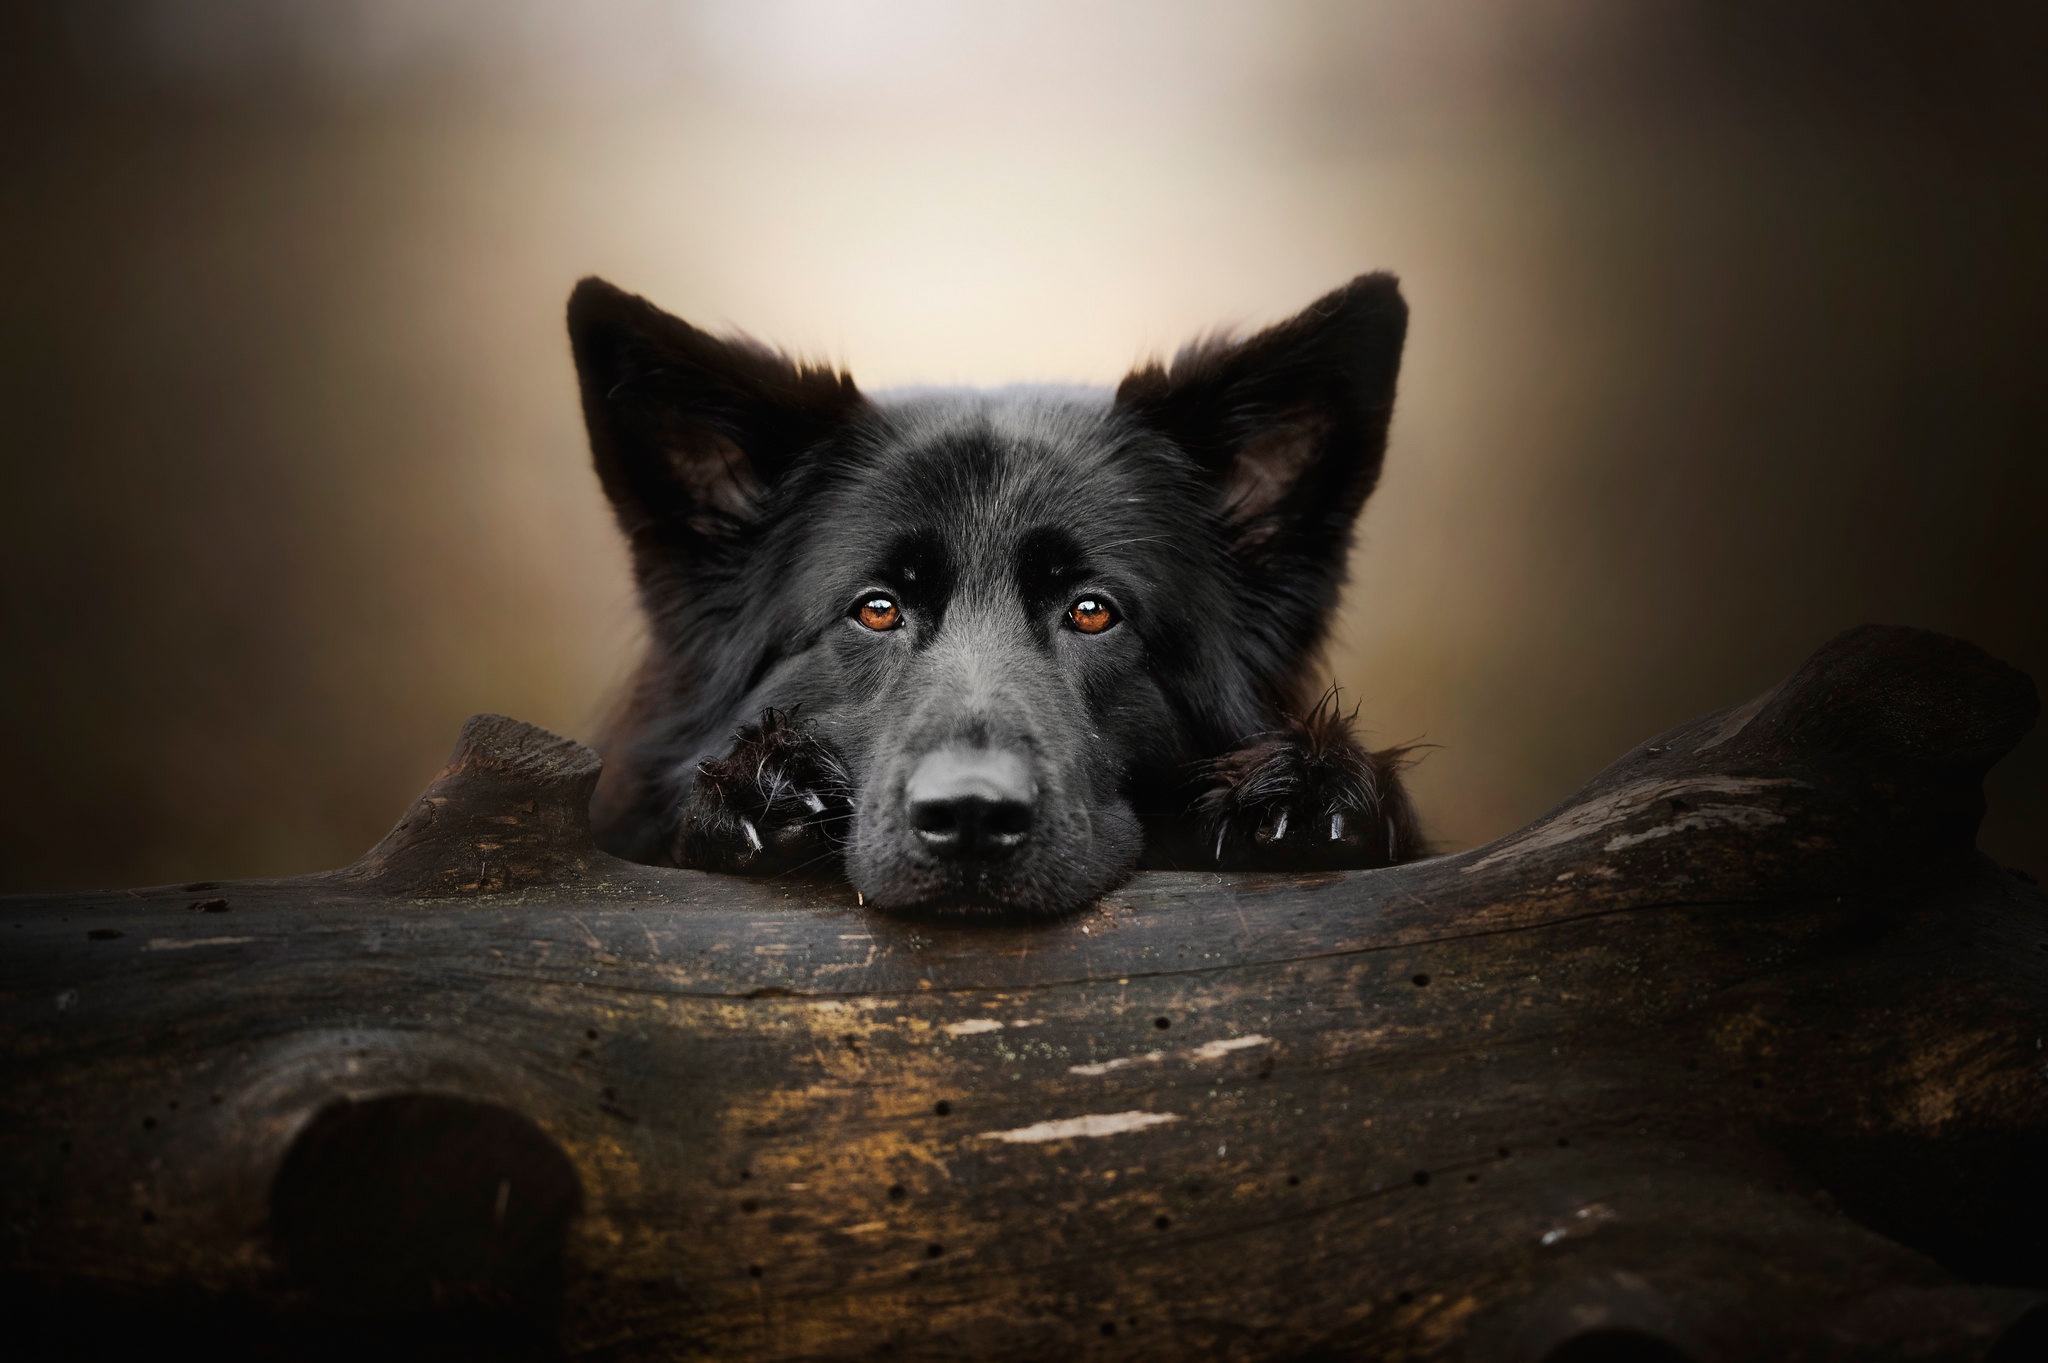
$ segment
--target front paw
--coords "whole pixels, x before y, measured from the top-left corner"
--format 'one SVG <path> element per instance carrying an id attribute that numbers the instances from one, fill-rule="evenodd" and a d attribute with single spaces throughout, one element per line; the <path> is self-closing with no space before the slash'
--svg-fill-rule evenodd
<path id="1" fill-rule="evenodd" d="M 1196 804 L 1216 866 L 1227 869 L 1312 870 L 1385 866 L 1420 856 L 1426 851 L 1412 807 L 1400 777 L 1410 750 L 1400 747 L 1371 752 L 1359 746 L 1330 694 L 1303 720 L 1290 720 L 1285 728 L 1258 736 L 1208 765 L 1203 773 L 1209 785 Z"/>
<path id="2" fill-rule="evenodd" d="M 769 709 L 757 723 L 741 727 L 729 752 L 700 763 L 692 786 L 679 811 L 672 853 L 679 866 L 750 875 L 835 868 L 852 810 L 850 780 L 840 759 L 796 713 Z"/>

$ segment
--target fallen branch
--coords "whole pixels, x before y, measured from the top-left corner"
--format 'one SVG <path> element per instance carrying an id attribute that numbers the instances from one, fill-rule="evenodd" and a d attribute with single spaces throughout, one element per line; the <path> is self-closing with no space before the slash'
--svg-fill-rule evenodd
<path id="1" fill-rule="evenodd" d="M 901 922 L 861 909 L 844 885 L 726 879 L 617 862 L 590 845 L 585 810 L 597 759 L 571 742 L 495 716 L 471 720 L 446 771 L 380 845 L 347 870 L 302 878 L 8 900 L 1 982 L 9 1079 L 0 1109 L 0 1173 L 17 1328 L 53 1354 L 194 1331 L 220 1352 L 531 1352 L 614 1358 L 1553 1358 L 1634 1337 L 1642 1358 L 1975 1358 L 2048 1330 L 2048 1189 L 2040 1159 L 2048 1143 L 2048 914 L 2038 891 L 1974 853 L 1982 773 L 2033 724 L 2032 684 L 1962 642 L 1869 627 L 1840 636 L 1773 692 L 1641 744 L 1552 814 L 1484 848 L 1387 870 L 1306 877 L 1145 874 L 1086 913 L 1049 925 Z"/>

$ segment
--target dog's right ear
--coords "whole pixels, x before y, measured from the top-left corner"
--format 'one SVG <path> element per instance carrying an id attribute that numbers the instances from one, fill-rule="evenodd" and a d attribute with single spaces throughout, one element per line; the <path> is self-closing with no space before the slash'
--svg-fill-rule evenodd
<path id="1" fill-rule="evenodd" d="M 568 325 L 595 466 L 622 529 L 637 552 L 666 551 L 689 563 L 713 540 L 739 527 L 756 511 L 760 497 L 802 453 L 821 442 L 865 404 L 849 375 L 796 361 L 744 338 L 716 338 L 593 276 L 580 281 L 568 303 Z"/>
<path id="2" fill-rule="evenodd" d="M 1407 307 L 1393 276 L 1373 273 L 1326 295 L 1294 317 L 1242 340 L 1220 337 L 1185 348 L 1169 367 L 1146 365 L 1126 376 L 1116 393 L 1117 410 L 1175 442 L 1209 481 L 1245 589 L 1262 607 L 1246 634 L 1264 642 L 1262 667 L 1274 678 L 1297 679 L 1323 634 L 1343 581 L 1355 519 L 1380 476 L 1407 323 Z"/>

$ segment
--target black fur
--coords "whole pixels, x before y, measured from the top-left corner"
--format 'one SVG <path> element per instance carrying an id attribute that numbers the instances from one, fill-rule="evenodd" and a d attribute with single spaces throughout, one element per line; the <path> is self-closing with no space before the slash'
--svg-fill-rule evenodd
<path id="1" fill-rule="evenodd" d="M 728 752 L 702 760 L 678 813 L 672 848 L 679 863 L 714 870 L 753 873 L 808 870 L 832 863 L 843 846 L 853 810 L 854 787 L 850 774 L 837 756 L 796 713 L 768 709 L 756 723 L 741 725 Z"/>
<path id="2" fill-rule="evenodd" d="M 1402 747 L 1367 753 L 1357 745 L 1350 730 L 1355 716 L 1342 714 L 1334 687 L 1304 716 L 1289 719 L 1280 729 L 1258 736 L 1205 766 L 1208 787 L 1194 806 L 1218 862 L 1303 870 L 1385 865 L 1418 856 L 1424 850 L 1415 813 L 1399 778 L 1413 751 Z"/>
<path id="3" fill-rule="evenodd" d="M 895 908 L 1060 912 L 1090 901 L 1138 865 L 1376 866 L 1423 852 L 1399 774 L 1403 753 L 1362 751 L 1331 696 L 1313 704 L 1309 677 L 1342 581 L 1355 517 L 1379 476 L 1407 315 L 1394 279 L 1372 274 L 1246 341 L 1211 340 L 1128 376 L 1114 395 L 1050 389 L 862 396 L 848 376 L 794 362 L 745 340 L 714 338 L 594 278 L 577 286 L 568 319 L 597 470 L 629 542 L 651 637 L 649 656 L 612 740 L 595 814 L 606 846 L 637 859 L 747 872 L 814 870 L 846 875 L 868 899 Z M 1109 628 L 1085 633 L 1068 610 L 1086 599 L 1113 611 Z"/>

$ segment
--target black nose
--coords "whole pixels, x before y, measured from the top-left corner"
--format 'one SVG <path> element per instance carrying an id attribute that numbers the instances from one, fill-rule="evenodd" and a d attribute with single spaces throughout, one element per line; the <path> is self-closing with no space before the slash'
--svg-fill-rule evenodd
<path id="1" fill-rule="evenodd" d="M 1014 752 L 981 748 L 946 748 L 928 754 L 915 766 L 905 788 L 909 819 L 920 840 L 936 855 L 964 859 L 993 859 L 1009 852 L 1027 839 L 1032 824 L 1035 790 L 1026 760 Z"/>

